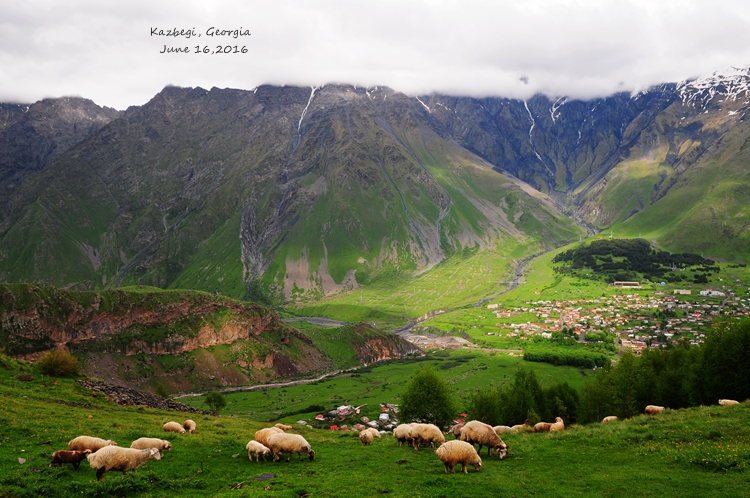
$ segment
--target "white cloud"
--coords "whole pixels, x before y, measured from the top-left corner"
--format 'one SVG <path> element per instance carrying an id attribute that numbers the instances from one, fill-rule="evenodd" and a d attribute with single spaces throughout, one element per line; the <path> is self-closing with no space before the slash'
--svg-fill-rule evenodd
<path id="1" fill-rule="evenodd" d="M 585 98 L 693 77 L 730 66 L 750 65 L 750 4 L 744 1 L 577 0 L 474 1 L 386 0 L 302 0 L 197 2 L 111 1 L 41 1 L 7 2 L 0 8 L 0 101 L 33 101 L 47 96 L 80 95 L 117 108 L 143 104 L 166 85 L 249 88 L 265 83 L 312 86 L 331 82 L 389 86 L 410 94 L 435 91 L 455 94 L 527 97 L 536 92 Z M 246 46 L 247 54 L 159 54 L 165 45 L 193 48 L 197 46 Z M 150 37 L 151 27 L 194 29 L 203 35 L 198 39 Z M 228 29 L 250 29 L 251 37 L 211 39 L 204 32 L 212 26 Z"/>

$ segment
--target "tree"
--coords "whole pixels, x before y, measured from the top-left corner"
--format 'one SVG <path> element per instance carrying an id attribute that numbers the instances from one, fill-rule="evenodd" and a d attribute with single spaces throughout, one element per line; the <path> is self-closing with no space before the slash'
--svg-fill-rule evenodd
<path id="1" fill-rule="evenodd" d="M 490 425 L 499 425 L 502 417 L 501 394 L 498 389 L 488 388 L 484 388 L 470 392 L 466 406 L 469 413 L 472 419 L 478 420 Z"/>
<path id="2" fill-rule="evenodd" d="M 453 420 L 457 411 L 449 389 L 444 380 L 435 372 L 429 368 L 422 368 L 414 374 L 400 398 L 399 417 L 402 422 L 416 422 L 431 423 L 441 427 L 447 427 Z"/>
<path id="3" fill-rule="evenodd" d="M 223 408 L 226 407 L 226 401 L 223 394 L 217 391 L 210 391 L 206 396 L 204 403 L 209 407 L 210 411 L 217 413 Z"/>
<path id="4" fill-rule="evenodd" d="M 57 377 L 73 376 L 78 374 L 80 370 L 80 366 L 77 359 L 67 352 L 60 350 L 53 350 L 41 357 L 36 363 L 37 368 L 44 374 Z"/>

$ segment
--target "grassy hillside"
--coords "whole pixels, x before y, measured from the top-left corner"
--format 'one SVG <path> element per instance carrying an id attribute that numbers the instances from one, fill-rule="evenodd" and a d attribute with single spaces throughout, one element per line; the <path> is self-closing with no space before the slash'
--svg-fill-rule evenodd
<path id="1" fill-rule="evenodd" d="M 13 378 L 26 367 L 0 357 L 0 398 L 7 401 L 0 404 L 0 497 L 81 496 L 275 496 L 279 497 L 322 496 L 375 496 L 381 494 L 403 497 L 464 496 L 471 497 L 494 496 L 738 496 L 750 483 L 748 472 L 750 453 L 749 404 L 726 408 L 716 406 L 666 412 L 662 417 L 638 416 L 630 420 L 607 425 L 575 426 L 561 433 L 507 435 L 510 453 L 504 461 L 484 456 L 482 471 L 446 476 L 441 463 L 431 451 L 399 447 L 389 435 L 375 440 L 372 446 L 363 447 L 353 433 L 335 433 L 297 426 L 293 429 L 308 440 L 317 453 L 313 462 L 248 462 L 244 446 L 258 428 L 267 425 L 236 417 L 191 416 L 199 425 L 195 435 L 165 435 L 160 428 L 166 420 L 184 421 L 188 414 L 132 407 L 120 407 L 95 397 L 69 379 L 55 383 L 31 370 L 36 379 L 26 383 Z M 64 448 L 68 440 L 80 434 L 91 434 L 117 441 L 121 447 L 141 436 L 165 437 L 173 442 L 173 450 L 166 452 L 162 461 L 149 462 L 135 474 L 105 473 L 105 481 L 95 482 L 94 471 L 84 462 L 76 473 L 71 467 L 47 468 L 51 451 Z M 253 480 L 269 473 L 268 480 Z"/>

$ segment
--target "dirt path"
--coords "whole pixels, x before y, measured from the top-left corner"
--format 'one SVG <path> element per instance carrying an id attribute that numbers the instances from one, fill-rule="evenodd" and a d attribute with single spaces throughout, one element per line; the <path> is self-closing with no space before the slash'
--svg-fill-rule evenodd
<path id="1" fill-rule="evenodd" d="M 343 370 L 336 370 L 322 375 L 316 378 L 274 383 L 253 385 L 251 386 L 240 386 L 216 389 L 211 389 L 210 391 L 217 391 L 224 393 L 249 391 L 267 389 L 272 389 L 310 383 L 319 381 L 329 377 L 337 375 L 343 372 Z M 174 396 L 174 399 L 189 397 L 204 396 L 209 390 L 200 392 L 188 393 Z"/>

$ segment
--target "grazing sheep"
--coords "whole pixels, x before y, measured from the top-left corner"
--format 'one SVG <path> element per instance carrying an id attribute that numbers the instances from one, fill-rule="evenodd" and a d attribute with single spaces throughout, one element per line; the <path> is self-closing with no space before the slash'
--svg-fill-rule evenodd
<path id="1" fill-rule="evenodd" d="M 261 429 L 255 432 L 254 439 L 262 445 L 268 446 L 268 438 L 272 435 L 281 433 L 285 432 L 280 429 L 275 427 L 271 427 L 267 428 Z"/>
<path id="2" fill-rule="evenodd" d="M 494 426 L 493 429 L 494 430 L 496 434 L 500 435 L 509 432 L 513 432 L 513 428 L 509 426 L 500 425 L 498 426 Z"/>
<path id="3" fill-rule="evenodd" d="M 97 470 L 96 475 L 96 481 L 103 480 L 103 475 L 106 471 L 115 470 L 122 471 L 124 475 L 130 470 L 137 471 L 138 468 L 149 460 L 161 460 L 161 454 L 157 448 L 152 448 L 141 450 L 130 448 L 121 448 L 114 446 L 107 446 L 94 453 L 90 454 L 87 458 L 92 469 Z"/>
<path id="4" fill-rule="evenodd" d="M 398 446 L 403 446 L 404 442 L 410 444 L 414 438 L 414 432 L 413 434 L 412 424 L 400 424 L 395 428 L 393 432 L 393 436 L 397 439 Z"/>
<path id="5" fill-rule="evenodd" d="M 560 416 L 555 418 L 555 423 L 551 424 L 549 430 L 549 432 L 563 431 L 565 427 L 564 424 L 563 420 Z"/>
<path id="6" fill-rule="evenodd" d="M 359 438 L 363 446 L 365 446 L 369 445 L 373 442 L 374 436 L 369 430 L 364 430 L 359 433 Z"/>
<path id="7" fill-rule="evenodd" d="M 184 434 L 186 431 L 184 427 L 178 423 L 173 421 L 169 421 L 163 425 L 163 430 L 166 432 L 171 432 L 180 434 Z"/>
<path id="8" fill-rule="evenodd" d="M 66 463 L 71 463 L 77 471 L 81 461 L 93 452 L 89 449 L 84 450 L 58 450 L 51 454 L 52 460 L 48 467 L 53 467 L 53 464 L 57 464 L 61 467 Z"/>
<path id="9" fill-rule="evenodd" d="M 130 448 L 142 450 L 152 448 L 156 448 L 163 452 L 163 450 L 171 450 L 173 445 L 169 441 L 156 438 L 149 438 L 143 437 L 136 440 L 131 443 Z"/>
<path id="10" fill-rule="evenodd" d="M 467 468 L 468 465 L 474 465 L 475 471 L 479 471 L 482 465 L 482 460 L 472 444 L 458 440 L 451 440 L 441 445 L 436 451 L 438 458 L 443 462 L 446 473 L 455 473 L 455 465 L 461 463 L 463 473 L 468 473 Z"/>
<path id="11" fill-rule="evenodd" d="M 246 448 L 248 452 L 248 457 L 250 461 L 253 461 L 252 455 L 255 454 L 256 456 L 256 461 L 260 461 L 259 460 L 260 455 L 263 455 L 264 461 L 266 461 L 266 456 L 270 453 L 270 449 L 264 445 L 254 440 L 252 440 L 247 443 Z"/>
<path id="12" fill-rule="evenodd" d="M 109 440 L 104 440 L 100 438 L 82 435 L 71 440 L 68 444 L 70 450 L 77 450 L 82 451 L 88 449 L 92 452 L 96 452 L 102 448 L 109 446 L 117 446 L 116 442 Z"/>
<path id="13" fill-rule="evenodd" d="M 523 423 L 525 424 L 515 425 L 510 428 L 514 431 L 525 432 L 533 432 L 534 430 L 533 426 L 530 425 L 528 420 L 527 420 Z"/>
<path id="14" fill-rule="evenodd" d="M 413 448 L 418 451 L 419 447 L 423 445 L 434 448 L 445 442 L 444 436 L 441 430 L 435 424 L 411 423 L 413 436 L 412 443 Z"/>
<path id="15" fill-rule="evenodd" d="M 535 433 L 544 432 L 549 432 L 552 425 L 552 423 L 543 422 L 539 422 L 533 426 L 533 430 Z"/>
<path id="16" fill-rule="evenodd" d="M 645 413 L 651 415 L 659 414 L 663 412 L 665 409 L 663 406 L 649 405 L 645 407 Z"/>
<path id="17" fill-rule="evenodd" d="M 465 425 L 461 432 L 460 440 L 472 444 L 479 444 L 478 452 L 481 452 L 482 446 L 487 446 L 489 457 L 491 448 L 495 450 L 501 461 L 506 456 L 508 447 L 496 433 L 491 426 L 480 421 L 472 420 Z"/>
<path id="18" fill-rule="evenodd" d="M 268 439 L 267 447 L 273 452 L 273 461 L 279 461 L 281 453 L 289 453 L 288 461 L 290 460 L 293 453 L 298 453 L 301 462 L 303 453 L 307 455 L 310 461 L 313 461 L 315 453 L 308 442 L 301 435 L 281 433 L 271 435 Z"/>
<path id="19" fill-rule="evenodd" d="M 617 416 L 608 416 L 603 418 L 601 423 L 607 423 L 619 420 Z"/>
<path id="20" fill-rule="evenodd" d="M 373 434 L 373 437 L 380 438 L 381 438 L 381 434 L 380 433 L 376 428 L 370 427 L 371 428 L 363 429 Z"/>
<path id="21" fill-rule="evenodd" d="M 719 399 L 717 403 L 721 406 L 731 406 L 739 404 L 739 402 L 735 400 L 727 399 Z"/>
<path id="22" fill-rule="evenodd" d="M 187 432 L 191 433 L 191 434 L 195 432 L 197 427 L 196 422 L 190 419 L 188 419 L 183 423 L 183 427 Z"/>
<path id="23" fill-rule="evenodd" d="M 277 428 L 278 428 L 285 432 L 291 429 L 292 427 L 288 425 L 280 423 L 278 423 L 273 426 Z"/>
<path id="24" fill-rule="evenodd" d="M 461 431 L 465 424 L 465 423 L 461 422 L 460 423 L 453 425 L 450 430 L 453 434 L 455 438 L 455 439 L 459 439 Z"/>

